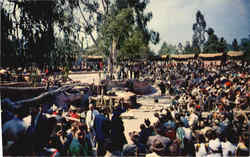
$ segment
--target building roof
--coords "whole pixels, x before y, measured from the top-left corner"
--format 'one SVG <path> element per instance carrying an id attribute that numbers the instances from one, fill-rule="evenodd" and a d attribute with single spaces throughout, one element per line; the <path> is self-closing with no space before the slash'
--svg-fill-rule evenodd
<path id="1" fill-rule="evenodd" d="M 172 58 L 194 58 L 195 55 L 193 54 L 184 54 L 180 55 L 171 55 Z"/>
<path id="2" fill-rule="evenodd" d="M 240 51 L 229 51 L 227 54 L 227 55 L 232 57 L 243 56 L 244 54 L 244 52 Z"/>
<path id="3" fill-rule="evenodd" d="M 81 57 L 89 59 L 103 59 L 105 57 L 101 56 L 88 56 L 84 55 Z"/>
<path id="4" fill-rule="evenodd" d="M 200 56 L 198 57 L 216 57 L 221 56 L 224 54 L 222 53 L 202 53 L 198 55 Z"/>

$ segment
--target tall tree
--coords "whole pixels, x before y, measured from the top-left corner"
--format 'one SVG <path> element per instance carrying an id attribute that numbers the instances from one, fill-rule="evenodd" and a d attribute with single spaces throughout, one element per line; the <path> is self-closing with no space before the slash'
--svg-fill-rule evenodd
<path id="1" fill-rule="evenodd" d="M 217 36 L 214 32 L 214 29 L 213 28 L 209 28 L 207 31 L 208 37 L 208 39 L 204 45 L 204 52 L 208 53 L 212 53 L 219 52 L 219 40 Z"/>
<path id="2" fill-rule="evenodd" d="M 158 52 L 159 55 L 163 55 L 168 54 L 170 53 L 170 49 L 168 47 L 167 43 L 164 41 L 159 51 Z"/>
<path id="3" fill-rule="evenodd" d="M 92 18 L 89 20 L 84 20 L 84 25 L 90 28 L 89 34 L 91 38 L 97 47 L 106 54 L 110 56 L 110 63 L 113 64 L 116 62 L 116 58 L 117 54 L 126 56 L 126 53 L 131 54 L 131 51 L 125 52 L 125 50 L 129 50 L 129 48 L 125 48 L 119 53 L 120 49 L 126 46 L 130 45 L 129 42 L 136 37 L 139 40 L 143 42 L 142 46 L 147 45 L 151 42 L 156 45 L 159 41 L 159 33 L 152 30 L 148 29 L 147 24 L 152 18 L 152 12 L 146 13 L 145 10 L 150 0 L 119 0 L 111 1 L 113 0 L 91 1 L 85 1 L 81 0 L 82 5 L 80 5 L 82 11 L 82 15 L 83 19 L 87 19 L 87 15 L 84 13 L 92 13 L 91 15 L 98 18 Z M 92 30 L 97 30 L 97 38 L 94 38 L 93 33 L 95 32 Z M 110 72 L 112 68 L 110 65 Z M 134 43 L 140 43 L 139 41 Z"/>
<path id="4" fill-rule="evenodd" d="M 132 30 L 133 22 L 133 10 L 131 9 L 125 8 L 127 9 L 122 9 L 117 15 L 113 14 L 113 16 L 108 17 L 101 29 L 102 31 L 102 36 L 106 43 L 111 43 L 111 50 L 109 60 L 110 58 L 110 70 L 112 74 L 113 66 L 111 65 L 116 64 L 116 61 L 117 53 L 117 49 L 120 45 L 118 44 L 121 43 L 123 39 L 128 37 L 129 34 Z M 105 34 L 105 38 L 104 36 Z"/>
<path id="5" fill-rule="evenodd" d="M 103 46 L 101 47 L 106 46 L 105 51 L 110 51 L 111 40 L 108 45 L 100 41 L 105 39 L 105 34 L 103 34 L 103 31 L 99 31 L 104 24 L 108 22 L 112 18 L 119 14 L 119 12 L 123 9 L 127 9 L 129 8 L 133 10 L 133 13 L 134 23 L 140 30 L 143 33 L 143 37 L 146 43 L 152 42 L 153 44 L 157 44 L 159 41 L 159 33 L 156 32 L 152 30 L 148 29 L 147 25 L 148 23 L 152 18 L 152 12 L 145 12 L 145 10 L 150 1 L 148 0 L 99 0 L 101 1 L 95 0 L 80 0 L 79 6 L 84 23 L 80 24 L 84 27 L 88 28 L 88 33 L 92 40 L 94 44 L 98 47 Z M 99 42 L 103 43 L 101 44 L 103 45 L 99 45 Z M 97 36 L 94 36 L 95 33 L 97 33 Z"/>
<path id="6" fill-rule="evenodd" d="M 227 42 L 226 41 L 222 36 L 219 43 L 219 47 L 218 51 L 224 53 L 227 51 Z"/>
<path id="7" fill-rule="evenodd" d="M 18 44 L 15 48 L 15 52 L 20 60 L 24 65 L 28 65 L 32 63 L 36 63 L 41 66 L 46 64 L 50 64 L 53 59 L 54 61 L 53 53 L 60 53 L 56 48 L 55 42 L 56 34 L 63 33 L 66 41 L 72 40 L 72 39 L 76 40 L 79 27 L 75 21 L 73 14 L 73 10 L 75 9 L 75 4 L 77 1 L 62 0 L 46 1 L 40 1 L 32 0 L 28 1 L 24 0 L 13 0 L 9 1 L 5 1 L 5 4 L 3 8 L 8 8 L 10 16 L 10 20 L 14 26 L 14 34 L 15 40 Z M 3 49 L 2 53 L 8 53 L 7 49 Z M 1 23 L 3 26 L 7 23 Z M 64 55 L 63 53 L 58 55 Z"/>
<path id="8" fill-rule="evenodd" d="M 129 36 L 120 48 L 119 50 L 118 57 L 122 59 L 129 59 L 131 60 L 139 58 L 144 58 L 148 56 L 153 54 L 152 53 L 150 54 L 150 50 L 148 46 L 144 41 L 143 38 L 143 33 L 141 31 L 137 30 L 138 31 L 135 31 L 131 34 Z"/>
<path id="9" fill-rule="evenodd" d="M 18 55 L 16 52 L 17 44 L 18 44 L 16 40 L 15 39 L 15 35 L 13 32 L 13 31 L 15 28 L 14 22 L 11 20 L 11 16 L 6 9 L 1 7 L 1 56 L 0 65 L 3 66 L 7 66 L 14 65 L 15 61 L 16 63 L 16 65 L 19 66 L 20 60 L 18 63 Z"/>
<path id="10" fill-rule="evenodd" d="M 186 44 L 184 48 L 184 53 L 188 54 L 193 53 L 193 50 L 189 41 L 186 41 Z"/>
<path id="11" fill-rule="evenodd" d="M 245 38 L 241 39 L 240 50 L 244 52 L 244 59 L 249 62 L 250 60 L 250 33 L 248 37 L 249 38 Z"/>
<path id="12" fill-rule="evenodd" d="M 219 39 L 215 33 L 213 28 L 210 28 L 206 31 L 208 35 L 208 40 L 205 42 L 204 47 L 204 52 L 209 53 L 225 53 L 228 49 L 228 45 L 225 39 L 222 37 Z"/>
<path id="13" fill-rule="evenodd" d="M 164 41 L 162 44 L 162 45 L 159 51 L 158 52 L 159 55 L 174 54 L 176 54 L 178 52 L 178 48 L 177 50 L 176 46 L 169 44 L 168 43 Z"/>
<path id="14" fill-rule="evenodd" d="M 239 50 L 239 46 L 236 38 L 235 37 L 232 43 L 232 46 L 234 51 L 238 51 Z"/>
<path id="15" fill-rule="evenodd" d="M 72 56 L 71 52 L 72 41 L 82 42 L 83 37 L 80 38 L 79 34 L 83 34 L 88 36 L 87 41 L 90 38 L 95 45 L 107 55 L 113 54 L 122 47 L 122 45 L 126 43 L 126 39 L 132 38 L 132 34 L 138 30 L 143 35 L 136 35 L 147 45 L 151 42 L 155 44 L 159 42 L 159 33 L 150 30 L 147 26 L 152 17 L 152 12 L 146 13 L 145 10 L 149 2 L 148 0 L 84 0 L 65 0 L 43 1 L 32 0 L 28 1 L 24 0 L 16 0 L 6 1 L 5 2 L 12 5 L 9 10 L 8 14 L 10 15 L 11 27 L 12 31 L 8 35 L 4 36 L 13 42 L 15 50 L 13 51 L 18 58 L 22 59 L 25 64 L 33 62 L 37 63 L 40 65 L 54 62 L 55 58 L 70 58 L 67 56 Z M 118 23 L 123 22 L 125 25 L 128 24 L 121 20 L 123 17 L 131 25 L 118 35 L 114 32 L 112 36 L 105 34 L 104 27 L 109 28 L 120 26 L 124 28 L 124 26 Z M 67 46 L 62 53 L 57 43 L 57 38 L 62 38 Z M 5 49 L 11 45 L 3 46 L 4 54 L 1 56 L 7 56 L 8 49 Z M 7 21 L 1 22 L 2 28 L 6 25 Z M 131 14 L 130 19 L 126 19 L 127 15 Z M 64 53 L 67 49 L 68 53 Z"/>
<path id="16" fill-rule="evenodd" d="M 183 46 L 181 42 L 179 42 L 178 47 L 178 53 L 183 53 Z"/>
<path id="17" fill-rule="evenodd" d="M 198 53 L 199 53 L 203 51 L 203 45 L 205 41 L 206 24 L 206 22 L 204 16 L 201 12 L 201 11 L 198 10 L 196 14 L 196 23 L 193 24 L 193 34 L 192 43 L 193 47 L 197 54 Z"/>

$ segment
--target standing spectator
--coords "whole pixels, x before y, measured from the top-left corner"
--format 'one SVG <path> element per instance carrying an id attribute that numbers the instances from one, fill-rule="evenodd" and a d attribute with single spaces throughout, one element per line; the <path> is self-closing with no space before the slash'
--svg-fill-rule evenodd
<path id="1" fill-rule="evenodd" d="M 209 157 L 218 156 L 222 156 L 222 147 L 220 139 L 218 138 L 215 131 L 213 130 L 210 132 L 209 132 L 207 136 L 208 136 L 209 140 L 208 147 L 209 155 L 208 155 Z"/>
<path id="2" fill-rule="evenodd" d="M 236 150 L 236 156 L 249 156 L 249 149 L 246 144 L 245 140 L 243 136 L 239 136 L 239 140 Z"/>
<path id="3" fill-rule="evenodd" d="M 96 115 L 100 114 L 99 113 L 96 109 L 95 111 L 93 104 L 90 104 L 89 106 L 89 110 L 87 112 L 86 117 L 86 121 L 85 119 L 88 130 L 89 134 L 90 132 L 91 140 L 94 147 L 95 145 L 95 139 L 94 141 L 95 137 L 95 130 L 93 129 L 94 125 L 94 122 Z"/>
<path id="4" fill-rule="evenodd" d="M 222 149 L 223 157 L 232 156 L 234 156 L 236 151 L 236 146 L 231 143 L 228 139 L 229 138 L 225 138 L 225 142 L 222 142 Z"/>
<path id="5" fill-rule="evenodd" d="M 145 156 L 145 155 L 148 151 L 145 144 L 141 143 L 139 137 L 139 136 L 137 132 L 130 132 L 129 135 L 131 139 L 131 141 L 134 143 L 130 144 L 125 144 L 123 147 L 123 156 Z"/>
<path id="6" fill-rule="evenodd" d="M 18 141 L 21 137 L 25 135 L 28 127 L 22 119 L 23 118 L 22 113 L 16 113 L 13 118 L 5 123 L 4 124 L 2 128 L 3 143 L 4 142 L 10 141 L 14 142 Z"/>
<path id="7" fill-rule="evenodd" d="M 47 144 L 46 138 L 47 140 L 49 137 L 49 135 L 46 135 L 47 130 L 46 128 L 50 127 L 48 126 L 47 125 L 47 118 L 42 114 L 41 109 L 40 107 L 32 107 L 31 110 L 31 125 L 28 129 L 28 132 L 30 136 L 30 139 L 34 140 L 33 147 L 34 147 L 34 151 L 35 153 L 39 153 L 43 147 L 44 144 Z"/>
<path id="8" fill-rule="evenodd" d="M 124 144 L 127 144 L 127 142 L 126 138 L 124 134 L 124 127 L 123 122 L 120 116 L 121 112 L 114 112 L 114 114 L 111 121 L 111 136 L 112 146 L 112 150 L 110 151 L 115 152 L 121 153 L 122 149 Z"/>
<path id="9" fill-rule="evenodd" d="M 27 155 L 25 154 L 28 150 L 25 146 L 24 148 L 24 144 L 27 145 L 27 139 L 25 135 L 28 127 L 22 119 L 23 117 L 23 110 L 22 112 L 21 110 L 16 113 L 15 114 L 13 118 L 5 123 L 4 124 L 2 127 L 2 131 L 3 149 L 3 153 L 7 155 Z M 25 148 L 27 149 L 24 149 Z"/>
<path id="10" fill-rule="evenodd" d="M 205 142 L 206 142 L 205 139 L 204 135 L 200 134 L 202 135 L 198 135 L 198 140 L 196 145 L 195 143 L 196 156 L 199 157 L 206 157 L 208 154 L 208 149 Z"/>
<path id="11" fill-rule="evenodd" d="M 73 156 L 79 156 L 88 155 L 84 153 L 84 149 L 82 145 L 80 143 L 78 138 L 80 134 L 79 126 L 75 123 L 74 122 L 71 132 L 73 136 L 73 138 L 69 147 L 68 154 L 68 155 Z"/>
<path id="12" fill-rule="evenodd" d="M 82 128 L 79 129 L 81 130 L 78 135 L 78 139 L 83 148 L 83 155 L 86 156 L 92 156 L 94 155 L 91 142 L 89 138 L 87 136 L 86 131 L 86 127 Z"/>
<path id="13" fill-rule="evenodd" d="M 97 151 L 97 156 L 105 156 L 106 153 L 109 148 L 110 140 L 110 123 L 109 119 L 106 118 L 102 112 L 101 113 L 96 115 L 95 117 L 94 124 L 94 128 L 96 133 Z"/>
<path id="14" fill-rule="evenodd" d="M 166 88 L 162 80 L 159 85 L 159 87 L 161 91 L 161 96 L 165 95 L 166 89 Z"/>
<path id="15" fill-rule="evenodd" d="M 102 70 L 103 68 L 103 64 L 101 60 L 99 63 L 99 70 Z"/>

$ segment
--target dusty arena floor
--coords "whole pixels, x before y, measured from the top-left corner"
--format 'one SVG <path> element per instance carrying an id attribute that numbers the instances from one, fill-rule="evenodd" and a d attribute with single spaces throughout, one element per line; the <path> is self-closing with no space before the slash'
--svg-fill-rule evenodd
<path id="1" fill-rule="evenodd" d="M 144 123 L 144 119 L 147 118 L 153 123 L 157 120 L 154 116 L 154 113 L 161 110 L 163 107 L 167 107 L 171 102 L 171 98 L 168 96 L 160 96 L 160 92 L 158 88 L 159 87 L 155 87 L 157 91 L 155 93 L 147 95 L 139 96 L 137 98 L 137 103 L 141 104 L 140 108 L 135 109 L 131 109 L 125 113 L 121 115 L 123 119 L 125 130 L 125 135 L 128 141 L 128 143 L 132 143 L 129 137 L 129 132 L 134 131 L 139 131 L 140 129 L 140 124 Z M 84 83 L 96 82 L 100 81 L 98 73 L 90 73 L 86 74 L 82 73 L 83 74 L 71 74 L 70 77 L 74 80 L 78 80 Z M 158 97 L 159 101 L 158 103 L 155 103 L 154 100 L 155 97 Z"/>

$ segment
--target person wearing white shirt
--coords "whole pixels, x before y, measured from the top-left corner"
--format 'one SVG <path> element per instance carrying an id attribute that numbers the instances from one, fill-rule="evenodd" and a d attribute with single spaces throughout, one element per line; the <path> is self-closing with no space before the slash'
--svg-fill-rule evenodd
<path id="1" fill-rule="evenodd" d="M 197 123 L 198 119 L 198 117 L 192 110 L 191 113 L 189 117 L 189 126 L 192 127 L 193 127 L 193 125 Z"/>
<path id="2" fill-rule="evenodd" d="M 192 131 L 190 127 L 183 127 L 183 129 L 185 133 L 185 138 L 190 141 L 192 140 Z"/>
<path id="3" fill-rule="evenodd" d="M 99 114 L 100 113 L 96 110 L 94 108 L 93 104 L 90 104 L 89 107 L 89 109 L 86 114 L 86 118 L 85 120 L 88 130 L 89 133 L 91 138 L 92 145 L 95 146 L 95 139 L 94 141 L 95 137 L 95 131 L 93 127 L 94 127 L 94 124 L 95 116 Z"/>
<path id="4" fill-rule="evenodd" d="M 221 153 L 222 146 L 220 141 L 219 138 L 214 138 L 216 139 L 211 139 L 208 144 L 209 149 L 210 153 L 209 153 L 208 157 L 221 157 L 222 153 L 221 155 L 222 151 Z"/>
<path id="5" fill-rule="evenodd" d="M 231 142 L 226 139 L 226 141 L 221 143 L 222 147 L 222 152 L 224 157 L 230 156 L 234 156 L 235 155 L 236 147 L 236 146 L 231 143 Z"/>
<path id="6" fill-rule="evenodd" d="M 199 157 L 205 157 L 209 154 L 207 152 L 205 143 L 198 143 L 200 144 L 195 144 L 196 152 L 196 156 Z"/>
<path id="7" fill-rule="evenodd" d="M 86 118 L 86 123 L 87 127 L 89 130 L 93 128 L 95 116 L 99 114 L 100 113 L 96 110 L 94 108 L 93 104 L 90 104 L 89 106 L 89 110 L 87 111 Z"/>
<path id="8" fill-rule="evenodd" d="M 198 157 L 206 157 L 208 154 L 208 147 L 205 142 L 206 142 L 204 135 L 200 134 L 198 138 L 198 142 L 199 143 L 195 144 L 196 154 L 194 154 Z"/>

